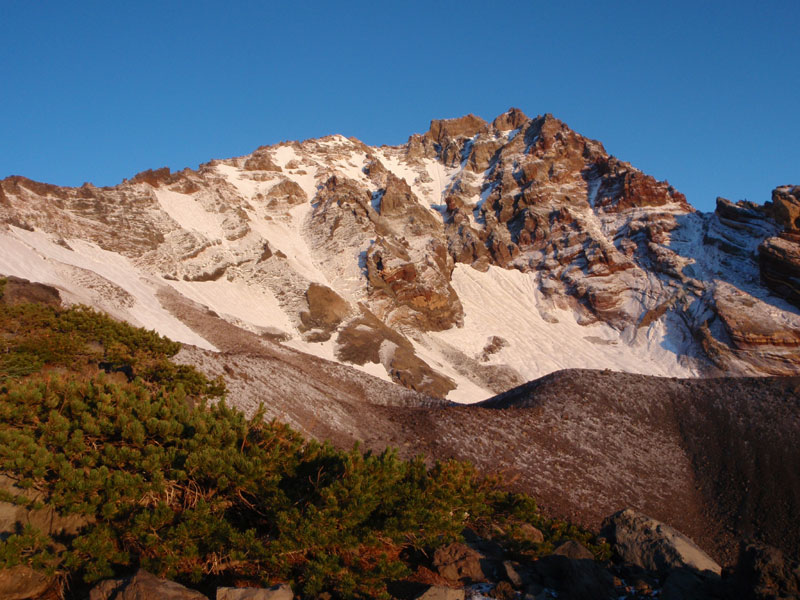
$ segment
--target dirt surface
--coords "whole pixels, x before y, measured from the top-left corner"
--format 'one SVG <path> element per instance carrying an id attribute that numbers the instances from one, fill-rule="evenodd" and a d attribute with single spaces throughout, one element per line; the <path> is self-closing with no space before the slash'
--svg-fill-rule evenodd
<path id="1" fill-rule="evenodd" d="M 570 518 L 596 530 L 605 516 L 628 506 L 681 530 L 723 565 L 733 563 L 740 538 L 754 536 L 795 556 L 800 550 L 800 530 L 796 519 L 800 506 L 800 378 L 729 378 L 701 380 L 660 378 L 603 371 L 571 370 L 556 372 L 477 405 L 443 404 L 344 367 L 301 354 L 215 353 L 186 348 L 178 357 L 213 375 L 223 375 L 230 389 L 229 402 L 251 412 L 258 403 L 264 403 L 268 417 L 288 422 L 309 435 L 346 447 L 356 442 L 376 451 L 392 445 L 405 457 L 423 454 L 432 460 L 452 458 L 471 461 L 486 473 L 503 473 L 513 487 L 533 494 L 550 515 Z"/>

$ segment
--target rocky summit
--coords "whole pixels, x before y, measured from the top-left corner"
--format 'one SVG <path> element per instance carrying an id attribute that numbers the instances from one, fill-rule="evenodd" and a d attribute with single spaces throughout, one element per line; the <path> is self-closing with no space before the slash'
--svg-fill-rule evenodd
<path id="1" fill-rule="evenodd" d="M 245 156 L 211 162 L 175 173 L 165 168 L 143 172 L 113 187 L 65 188 L 13 176 L 0 182 L 0 273 L 54 285 L 68 303 L 84 303 L 204 350 L 232 350 L 240 339 L 262 346 L 278 345 L 350 366 L 431 396 L 464 402 L 477 401 L 558 369 L 581 367 L 685 377 L 716 375 L 792 375 L 800 366 L 800 186 L 779 186 L 765 205 L 719 199 L 714 214 L 697 213 L 677 189 L 608 154 L 601 143 L 581 135 L 550 114 L 531 118 L 512 108 L 489 123 L 475 116 L 432 121 L 428 132 L 412 135 L 404 145 L 373 147 L 340 135 L 262 147 Z"/>

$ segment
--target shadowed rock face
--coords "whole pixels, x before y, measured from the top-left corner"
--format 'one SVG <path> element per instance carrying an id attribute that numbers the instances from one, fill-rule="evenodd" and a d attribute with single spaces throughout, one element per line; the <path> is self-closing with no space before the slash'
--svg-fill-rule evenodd
<path id="1" fill-rule="evenodd" d="M 64 188 L 12 176 L 0 182 L 0 239 L 6 255 L 24 251 L 27 255 L 0 261 L 0 271 L 57 285 L 69 301 L 83 302 L 193 344 L 213 345 L 177 314 L 153 319 L 153 311 L 166 311 L 164 288 L 202 305 L 242 331 L 274 334 L 307 351 L 345 361 L 350 354 L 334 347 L 353 315 L 369 313 L 403 340 L 396 358 L 358 366 L 384 368 L 386 378 L 423 392 L 473 401 L 556 368 L 585 366 L 622 368 L 663 375 L 789 375 L 800 369 L 798 186 L 779 186 L 766 206 L 720 199 L 714 214 L 697 214 L 677 189 L 608 154 L 600 142 L 586 138 L 550 114 L 531 118 L 512 108 L 489 123 L 475 115 L 432 121 L 429 130 L 396 147 L 371 147 L 342 135 L 261 147 L 248 155 L 209 163 L 174 173 L 167 168 L 145 171 L 115 187 Z M 525 294 L 509 294 L 497 271 L 523 273 Z M 534 340 L 564 336 L 571 342 L 536 356 Z M 499 352 L 482 357 L 484 341 L 498 335 L 509 341 Z M 308 298 L 313 285 L 321 285 L 331 293 Z M 587 327 L 586 335 L 562 328 L 567 323 Z M 491 298 L 476 299 L 482 288 L 491 288 Z"/>
<path id="2" fill-rule="evenodd" d="M 800 236 L 785 234 L 783 236 L 768 238 L 758 247 L 762 280 L 771 289 L 796 306 L 800 307 L 800 242 Z"/>
<path id="3" fill-rule="evenodd" d="M 11 276 L 7 277 L 0 296 L 0 302 L 6 305 L 12 305 L 26 303 L 38 303 L 56 307 L 61 305 L 61 298 L 58 290 L 50 286 L 31 282 L 27 280 Z"/>

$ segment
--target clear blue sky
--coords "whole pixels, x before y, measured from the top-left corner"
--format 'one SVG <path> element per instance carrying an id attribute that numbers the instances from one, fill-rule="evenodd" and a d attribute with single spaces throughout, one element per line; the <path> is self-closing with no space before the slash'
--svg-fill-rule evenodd
<path id="1" fill-rule="evenodd" d="M 609 152 L 676 186 L 701 210 L 711 210 L 716 195 L 764 202 L 774 186 L 800 181 L 800 1 L 733 1 L 442 2 L 272 2 L 67 2 L 0 0 L 0 177 L 15 174 L 62 185 L 113 185 L 143 169 L 167 166 L 175 169 L 250 152 L 260 145 L 337 133 L 357 137 L 370 144 L 397 144 L 427 129 L 430 119 L 475 113 L 489 120 L 513 105 L 532 116 L 550 111 L 579 132 L 602 141 Z"/>

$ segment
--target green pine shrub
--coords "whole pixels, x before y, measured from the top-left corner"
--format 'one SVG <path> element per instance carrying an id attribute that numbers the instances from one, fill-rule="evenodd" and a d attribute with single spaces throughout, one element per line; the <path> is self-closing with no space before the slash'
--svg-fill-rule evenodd
<path id="1" fill-rule="evenodd" d="M 378 454 L 338 450 L 328 444 L 305 440 L 286 425 L 264 421 L 262 412 L 249 419 L 225 403 L 223 384 L 169 360 L 180 346 L 152 332 L 137 329 L 81 306 L 64 310 L 36 305 L 0 306 L 0 471 L 23 489 L 36 490 L 44 498 L 35 507 L 49 506 L 62 515 L 80 515 L 86 524 L 74 535 L 51 536 L 28 527 L 0 541 L 0 568 L 20 563 L 89 583 L 142 567 L 162 576 L 195 583 L 222 577 L 268 584 L 286 580 L 309 596 L 325 590 L 343 598 L 386 598 L 386 582 L 409 574 L 405 551 L 430 549 L 458 539 L 465 526 L 484 527 L 501 522 L 513 544 L 515 524 L 530 522 L 544 530 L 548 540 L 540 547 L 519 545 L 520 553 L 534 554 L 565 536 L 590 544 L 589 534 L 569 525 L 546 521 L 531 498 L 503 490 L 500 480 L 482 478 L 470 464 L 448 461 L 428 467 L 422 458 L 402 461 L 392 449 Z M 28 499 L 3 490 L 0 500 L 34 508 Z"/>

